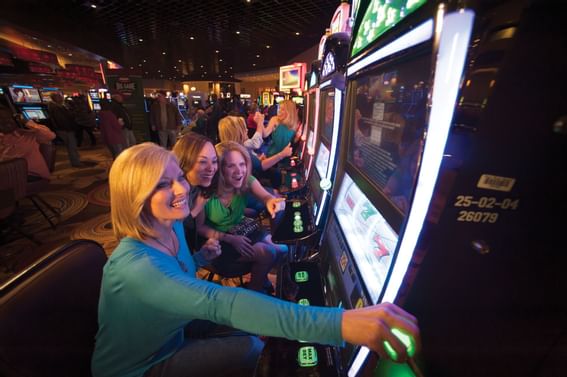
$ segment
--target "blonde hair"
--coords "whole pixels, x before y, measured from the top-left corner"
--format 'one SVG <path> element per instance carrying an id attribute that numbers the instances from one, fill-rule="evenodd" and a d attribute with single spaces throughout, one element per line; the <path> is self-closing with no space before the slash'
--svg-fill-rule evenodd
<path id="1" fill-rule="evenodd" d="M 248 139 L 247 132 L 247 128 L 245 122 L 243 118 L 238 116 L 227 116 L 219 120 L 218 124 L 219 130 L 219 137 L 221 142 L 228 141 L 233 141 L 242 144 Z"/>
<path id="2" fill-rule="evenodd" d="M 153 228 L 154 218 L 147 203 L 163 174 L 170 160 L 177 161 L 174 155 L 167 150 L 151 142 L 146 142 L 131 147 L 122 152 L 113 163 L 109 175 L 109 179 L 111 210 L 111 218 L 114 234 L 119 239 L 128 236 L 140 240 L 150 237 L 155 236 Z"/>
<path id="3" fill-rule="evenodd" d="M 278 120 L 280 124 L 284 124 L 288 129 L 296 130 L 298 126 L 298 121 L 297 108 L 295 103 L 291 100 L 285 100 L 280 102 L 279 106 L 285 110 L 286 114 L 282 119 L 278 113 Z"/>
<path id="4" fill-rule="evenodd" d="M 251 163 L 251 159 L 248 151 L 245 147 L 238 143 L 233 141 L 226 141 L 224 142 L 218 143 L 215 147 L 219 160 L 219 167 L 220 173 L 219 175 L 217 192 L 221 193 L 225 190 L 227 186 L 225 178 L 223 173 L 223 169 L 226 164 L 226 158 L 228 154 L 233 151 L 239 152 L 243 157 L 246 163 L 247 169 L 241 188 L 236 191 L 238 195 L 248 190 L 248 182 L 251 175 L 252 166 Z"/>

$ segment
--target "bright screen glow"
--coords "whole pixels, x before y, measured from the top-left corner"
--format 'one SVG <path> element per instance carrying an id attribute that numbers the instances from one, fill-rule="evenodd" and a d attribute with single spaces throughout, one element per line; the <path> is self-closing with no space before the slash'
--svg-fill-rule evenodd
<path id="1" fill-rule="evenodd" d="M 293 102 L 299 105 L 303 105 L 304 103 L 304 97 L 299 96 L 295 96 L 291 98 Z"/>
<path id="2" fill-rule="evenodd" d="M 353 46 L 351 56 L 355 55 L 377 39 L 380 36 L 393 27 L 400 21 L 416 10 L 427 2 L 427 0 L 403 0 L 399 1 L 379 0 L 371 0 L 353 41 Z"/>
<path id="3" fill-rule="evenodd" d="M 398 236 L 382 215 L 367 198 L 353 181 L 348 174 L 345 174 L 334 209 L 336 216 L 345 236 L 354 260 L 360 272 L 360 276 L 365 285 L 373 303 L 377 303 L 385 283 L 386 278 L 398 240 Z"/>
<path id="4" fill-rule="evenodd" d="M 34 88 L 28 88 L 10 87 L 9 89 L 12 99 L 16 103 L 41 103 L 41 98 L 38 89 Z"/>
<path id="5" fill-rule="evenodd" d="M 314 152 L 315 145 L 314 144 L 314 132 L 311 130 L 309 130 L 309 132 L 307 142 L 308 153 L 312 155 Z"/>
<path id="6" fill-rule="evenodd" d="M 357 91 L 355 109 L 352 113 L 354 126 L 352 130 L 352 143 L 347 153 L 347 160 L 355 166 L 399 208 L 403 213 L 407 214 L 415 185 L 417 171 L 422 149 L 422 141 L 426 126 L 428 83 L 431 57 L 428 53 L 394 66 L 362 76 L 355 81 Z"/>
<path id="7" fill-rule="evenodd" d="M 23 115 L 28 119 L 37 120 L 42 120 L 47 119 L 47 118 L 44 111 L 40 108 L 23 108 L 22 111 Z"/>
<path id="8" fill-rule="evenodd" d="M 333 89 L 329 91 L 324 94 L 325 101 L 323 110 L 324 112 L 323 116 L 322 133 L 323 137 L 330 142 L 332 141 L 334 120 L 334 113 L 335 103 L 334 98 L 335 94 Z"/>
<path id="9" fill-rule="evenodd" d="M 316 168 L 320 177 L 322 178 L 326 177 L 328 166 L 329 165 L 330 153 L 329 149 L 322 143 L 320 143 L 319 149 L 317 155 L 315 163 L 316 164 Z"/>

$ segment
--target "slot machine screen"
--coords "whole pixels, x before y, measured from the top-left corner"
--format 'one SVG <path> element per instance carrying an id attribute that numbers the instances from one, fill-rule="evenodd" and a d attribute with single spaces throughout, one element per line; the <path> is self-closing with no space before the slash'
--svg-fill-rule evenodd
<path id="1" fill-rule="evenodd" d="M 323 100 L 322 129 L 322 136 L 331 144 L 333 132 L 334 119 L 335 95 L 334 89 L 331 90 L 323 93 L 324 102 Z"/>
<path id="2" fill-rule="evenodd" d="M 25 117 L 26 119 L 39 120 L 44 120 L 48 118 L 42 108 L 22 108 L 22 113 Z"/>
<path id="3" fill-rule="evenodd" d="M 314 92 L 308 95 L 308 126 L 310 129 L 314 129 L 314 126 L 313 126 L 315 118 L 316 102 L 316 97 Z"/>
<path id="4" fill-rule="evenodd" d="M 100 103 L 96 102 L 94 103 L 93 104 L 93 110 L 98 111 L 102 110 L 101 109 L 101 107 Z"/>
<path id="5" fill-rule="evenodd" d="M 276 95 L 274 98 L 276 103 L 278 104 L 282 102 L 285 98 L 286 97 L 282 96 Z"/>
<path id="6" fill-rule="evenodd" d="M 379 211 L 346 172 L 334 206 L 334 213 L 337 219 L 355 264 L 359 272 L 360 278 L 368 293 L 372 303 L 377 303 L 386 281 L 398 239 L 398 235 Z"/>
<path id="7" fill-rule="evenodd" d="M 326 145 L 321 142 L 318 150 L 315 162 L 316 169 L 318 173 L 320 178 L 325 178 L 326 176 L 329 163 L 330 156 L 330 152 Z"/>
<path id="8" fill-rule="evenodd" d="M 10 94 L 12 99 L 14 103 L 41 103 L 41 98 L 38 89 L 34 88 L 9 87 Z"/>
<path id="9" fill-rule="evenodd" d="M 304 97 L 300 96 L 295 96 L 291 98 L 293 102 L 297 104 L 298 105 L 303 106 L 304 104 Z"/>
<path id="10" fill-rule="evenodd" d="M 415 186 L 416 175 L 420 160 L 426 123 L 427 97 L 428 89 L 427 84 L 430 73 L 430 55 L 423 54 L 385 69 L 371 72 L 355 80 L 353 84 L 356 89 L 355 109 L 351 114 L 354 125 L 351 130 L 350 143 L 346 160 L 355 167 L 368 179 L 403 213 L 407 214 Z"/>
<path id="11" fill-rule="evenodd" d="M 57 89 L 50 89 L 44 88 L 40 90 L 40 94 L 42 102 L 46 103 L 51 102 L 51 97 L 49 96 L 53 93 L 56 93 L 60 91 Z"/>

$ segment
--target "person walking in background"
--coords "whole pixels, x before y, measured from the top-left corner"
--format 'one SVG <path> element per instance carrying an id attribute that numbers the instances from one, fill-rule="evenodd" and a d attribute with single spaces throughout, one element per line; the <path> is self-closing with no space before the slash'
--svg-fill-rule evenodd
<path id="1" fill-rule="evenodd" d="M 117 118 L 119 123 L 122 127 L 122 131 L 124 138 L 125 142 L 124 147 L 127 148 L 132 146 L 136 144 L 136 141 L 133 129 L 132 117 L 126 108 L 123 103 L 123 97 L 120 93 L 115 93 L 111 95 L 112 100 L 111 104 L 111 110 Z"/>
<path id="2" fill-rule="evenodd" d="M 125 140 L 122 132 L 122 128 L 115 114 L 111 111 L 111 106 L 108 100 L 105 99 L 101 101 L 101 110 L 99 113 L 99 126 L 103 142 L 106 144 L 112 155 L 114 160 L 125 148 Z"/>
<path id="3" fill-rule="evenodd" d="M 86 132 L 89 137 L 91 146 L 96 146 L 96 138 L 93 131 L 96 127 L 96 116 L 89 106 L 86 97 L 82 95 L 72 97 L 71 101 L 69 103 L 75 122 L 78 128 L 76 134 L 78 147 L 82 146 L 83 135 L 83 131 Z"/>
<path id="4" fill-rule="evenodd" d="M 182 118 L 177 107 L 173 104 L 169 102 L 163 92 L 159 92 L 157 96 L 157 100 L 153 103 L 150 109 L 150 122 L 152 130 L 157 131 L 158 133 L 160 145 L 165 148 L 170 148 L 176 143 L 177 135 L 182 125 Z"/>
<path id="5" fill-rule="evenodd" d="M 48 110 L 53 129 L 54 129 L 56 134 L 64 143 L 67 149 L 69 160 L 73 167 L 83 167 L 77 148 L 76 132 L 78 127 L 75 122 L 72 114 L 64 105 L 64 98 L 60 93 L 55 92 L 50 95 L 51 100 L 48 104 Z"/>

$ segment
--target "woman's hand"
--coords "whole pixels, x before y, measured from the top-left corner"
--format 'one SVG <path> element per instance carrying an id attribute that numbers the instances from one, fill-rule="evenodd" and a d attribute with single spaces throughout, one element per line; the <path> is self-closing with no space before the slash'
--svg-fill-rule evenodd
<path id="1" fill-rule="evenodd" d="M 293 152 L 293 148 L 291 147 L 291 143 L 288 143 L 278 154 L 281 160 L 282 159 L 283 159 L 291 156 Z"/>
<path id="2" fill-rule="evenodd" d="M 342 335 L 344 340 L 349 343 L 357 345 L 363 345 L 378 353 L 383 359 L 388 357 L 384 347 L 384 341 L 388 341 L 398 355 L 396 362 L 406 362 L 408 357 L 406 348 L 402 342 L 392 333 L 392 329 L 396 328 L 403 331 L 412 338 L 418 349 L 420 344 L 419 331 L 416 318 L 399 307 L 390 303 L 383 303 L 376 305 L 358 309 L 348 310 L 343 313 L 342 324 Z"/>
<path id="3" fill-rule="evenodd" d="M 260 112 L 256 112 L 253 119 L 256 123 L 257 125 L 257 131 L 259 131 L 263 133 L 264 125 L 264 120 L 265 116 L 261 113 Z"/>
<path id="4" fill-rule="evenodd" d="M 241 255 L 250 258 L 254 257 L 254 251 L 253 246 L 250 239 L 244 236 L 236 235 L 225 235 L 224 238 L 225 242 L 229 242 Z"/>
<path id="5" fill-rule="evenodd" d="M 207 261 L 209 261 L 221 255 L 221 253 L 222 253 L 220 244 L 218 240 L 213 238 L 209 238 L 202 246 L 200 250 L 199 251 Z"/>
<path id="6" fill-rule="evenodd" d="M 266 202 L 266 207 L 272 218 L 275 218 L 275 215 L 277 212 L 285 209 L 285 198 L 280 198 L 270 197 Z"/>

